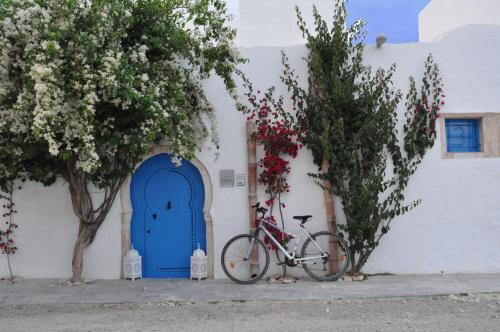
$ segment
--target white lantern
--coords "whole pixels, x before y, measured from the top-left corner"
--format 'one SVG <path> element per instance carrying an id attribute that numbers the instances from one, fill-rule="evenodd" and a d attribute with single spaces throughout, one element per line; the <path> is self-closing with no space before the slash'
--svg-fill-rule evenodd
<path id="1" fill-rule="evenodd" d="M 123 260 L 124 271 L 124 275 L 125 279 L 130 279 L 134 280 L 138 278 L 142 278 L 142 266 L 141 257 L 137 250 L 133 249 L 129 250 Z"/>
<path id="2" fill-rule="evenodd" d="M 208 275 L 207 262 L 207 258 L 204 251 L 200 249 L 200 245 L 198 243 L 198 249 L 196 249 L 191 257 L 190 272 L 191 279 L 198 279 L 198 281 L 202 279 L 206 279 Z"/>

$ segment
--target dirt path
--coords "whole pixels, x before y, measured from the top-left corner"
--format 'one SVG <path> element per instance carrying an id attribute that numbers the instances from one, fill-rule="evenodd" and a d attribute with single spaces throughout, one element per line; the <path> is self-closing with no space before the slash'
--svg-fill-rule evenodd
<path id="1" fill-rule="evenodd" d="M 500 327 L 500 294 L 482 294 L 478 295 L 446 296 L 399 299 L 373 299 L 318 301 L 256 302 L 214 302 L 208 303 L 174 302 L 147 304 L 67 305 L 36 305 L 0 306 L 0 331 L 12 332 L 17 331 L 163 331 L 259 331 L 359 331 L 498 331 Z"/>

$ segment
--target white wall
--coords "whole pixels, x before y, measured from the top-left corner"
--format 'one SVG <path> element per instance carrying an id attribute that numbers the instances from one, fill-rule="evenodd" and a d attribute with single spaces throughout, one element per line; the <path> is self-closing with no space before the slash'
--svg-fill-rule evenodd
<path id="1" fill-rule="evenodd" d="M 73 212 L 67 186 L 63 181 L 59 181 L 50 187 L 44 187 L 40 184 L 28 183 L 23 184 L 22 190 L 15 192 L 14 199 L 18 212 L 13 218 L 14 222 L 19 226 L 15 233 L 15 239 L 18 250 L 16 254 L 11 256 L 14 274 L 27 278 L 71 278 L 71 269 L 72 251 L 78 228 L 78 222 Z M 101 227 L 94 242 L 85 252 L 83 274 L 84 278 L 91 278 L 114 279 L 120 277 L 120 218 L 119 201 L 117 200 L 110 211 L 108 217 Z M 6 276 L 8 272 L 5 255 L 0 255 L 0 276 Z"/>
<path id="2" fill-rule="evenodd" d="M 239 0 L 238 35 L 236 42 L 238 46 L 244 47 L 263 46 L 287 46 L 300 44 L 304 44 L 304 40 L 300 31 L 297 26 L 297 18 L 294 5 L 298 5 L 308 25 L 312 27 L 313 17 L 313 5 L 316 5 L 320 13 L 333 13 L 333 5 L 334 1 L 328 0 Z M 327 21 L 331 21 L 330 14 L 323 15 Z"/>
<path id="3" fill-rule="evenodd" d="M 221 146 L 219 159 L 215 163 L 213 154 L 215 150 L 205 149 L 198 157 L 208 168 L 213 185 L 213 198 L 212 213 L 214 225 L 215 261 L 215 278 L 225 278 L 220 263 L 220 254 L 225 243 L 235 235 L 248 232 L 249 228 L 248 203 L 248 187 L 220 188 L 218 173 L 220 169 L 233 169 L 238 173 L 247 174 L 247 163 L 246 140 L 245 117 L 235 109 L 233 100 L 221 93 L 223 88 L 220 82 L 214 79 L 206 84 L 209 99 L 215 106 L 218 111 L 219 127 L 221 138 Z M 290 178 L 291 187 L 297 195 L 289 195 L 286 199 L 286 206 L 285 213 L 287 217 L 299 214 L 315 214 L 315 223 L 311 223 L 311 229 L 319 231 L 326 227 L 324 207 L 322 199 L 322 192 L 306 174 L 314 171 L 311 154 L 304 150 L 300 158 L 292 163 L 294 171 Z M 273 85 L 280 86 L 279 73 L 281 66 L 280 48 L 274 47 L 259 47 L 255 48 L 240 48 L 242 55 L 250 59 L 250 63 L 240 67 L 255 84 L 255 88 L 265 89 Z M 292 64 L 302 72 L 306 70 L 305 63 L 301 60 L 306 50 L 302 47 L 291 47 L 286 49 L 290 53 Z M 266 200 L 263 188 L 259 186 L 258 196 L 260 201 Z M 269 273 L 277 272 L 281 270 L 272 263 Z M 283 93 L 282 85 L 279 92 Z"/>
<path id="4" fill-rule="evenodd" d="M 441 159 L 440 138 L 428 154 L 410 183 L 406 195 L 408 200 L 421 198 L 423 202 L 417 209 L 394 221 L 392 229 L 367 263 L 365 272 L 419 273 L 500 272 L 500 203 L 500 158 Z M 475 112 L 500 112 L 500 66 L 495 65 L 500 55 L 500 27 L 488 26 L 469 26 L 454 31 L 438 43 L 422 44 L 384 45 L 380 50 L 371 45 L 366 47 L 366 58 L 369 65 L 388 68 L 394 61 L 399 66 L 394 82 L 406 93 L 409 75 L 421 75 L 427 53 L 432 52 L 440 66 L 444 80 L 447 105 L 442 112 L 466 113 Z M 50 189 L 31 184 L 15 195 L 20 208 L 16 220 L 20 227 L 16 236 L 20 251 L 14 256 L 13 265 L 16 273 L 24 277 L 69 277 L 71 273 L 71 255 L 77 224 L 72 212 L 66 186 L 60 183 Z M 234 235 L 248 231 L 247 198 L 247 187 L 219 188 L 219 169 L 233 169 L 238 173 L 246 173 L 246 149 L 244 117 L 236 111 L 232 101 L 225 92 L 219 80 L 213 79 L 206 83 L 207 94 L 217 109 L 221 144 L 220 155 L 215 162 L 215 148 L 208 145 L 197 156 L 208 168 L 213 185 L 213 201 L 212 210 L 215 244 L 215 278 L 224 278 L 219 261 L 220 253 L 225 242 Z M 313 214 L 315 219 L 308 224 L 313 231 L 326 229 L 322 192 L 305 173 L 314 170 L 310 153 L 302 150 L 297 160 L 293 160 L 290 181 L 293 192 L 284 198 L 286 205 L 285 214 L 287 218 L 295 214 Z M 91 278 L 118 278 L 120 267 L 120 203 L 118 199 L 95 241 L 86 253 L 84 275 Z M 255 84 L 255 88 L 264 89 L 272 85 L 277 85 L 277 93 L 286 95 L 286 90 L 279 82 L 281 56 L 279 47 L 241 48 L 242 54 L 250 59 L 250 63 L 243 65 L 242 69 Z M 306 67 L 302 59 L 307 53 L 303 46 L 285 47 L 291 63 L 304 82 L 306 78 Z M 0 255 L 0 275 L 7 275 L 4 255 Z M 341 220 L 340 203 L 337 199 L 336 206 Z M 259 199 L 264 200 L 265 196 L 260 188 Z M 294 230 L 290 223 L 287 229 Z"/>
<path id="5" fill-rule="evenodd" d="M 496 0 L 432 0 L 421 12 L 419 16 L 419 33 L 421 42 L 429 42 L 434 41 L 452 30 L 465 25 L 478 24 L 491 24 L 500 25 L 500 1 Z"/>
<path id="6" fill-rule="evenodd" d="M 500 272 L 500 242 L 497 238 L 500 233 L 500 210 L 498 189 L 500 185 L 500 158 L 460 159 L 442 159 L 440 137 L 412 179 L 407 192 L 407 200 L 422 199 L 423 203 L 417 209 L 394 221 L 391 232 L 385 237 L 365 268 L 365 272 L 419 273 Z M 500 55 L 500 27 L 490 26 L 467 26 L 450 33 L 445 40 L 434 44 L 385 45 L 379 50 L 372 46 L 366 47 L 366 61 L 374 67 L 380 66 L 387 68 L 393 63 L 399 64 L 394 84 L 407 92 L 409 75 L 416 75 L 418 79 L 423 74 L 423 64 L 428 54 L 432 52 L 441 69 L 444 80 L 447 104 L 442 111 L 449 113 L 465 113 L 500 112 L 500 68 L 494 65 Z M 316 217 L 310 225 L 314 229 L 325 229 L 323 199 L 320 191 L 305 174 L 309 170 L 313 170 L 309 153 L 303 151 L 292 167 L 293 171 L 290 181 L 293 193 L 285 198 L 287 202 L 286 216 L 309 212 Z M 278 86 L 277 92 L 287 95 L 279 80 L 280 66 L 280 47 L 254 47 L 240 50 L 251 62 L 242 68 L 261 90 L 273 84 Z M 307 53 L 303 46 L 285 48 L 293 66 L 304 80 L 306 76 L 306 69 L 301 59 Z M 336 205 L 339 219 L 343 219 L 340 203 L 337 199 Z M 399 112 L 405 112 L 402 104 Z"/>
<path id="7" fill-rule="evenodd" d="M 420 198 L 424 201 L 420 207 L 395 221 L 392 229 L 371 258 L 366 267 L 365 272 L 421 273 L 500 272 L 500 242 L 497 237 L 500 232 L 500 193 L 500 158 L 458 159 L 443 159 L 441 155 L 440 138 L 410 182 L 407 192 L 408 199 Z M 398 62 L 400 75 L 408 76 L 411 72 L 418 72 L 422 60 L 429 51 L 433 53 L 440 66 L 444 81 L 447 104 L 442 111 L 447 113 L 486 112 L 500 112 L 500 68 L 495 64 L 500 54 L 500 26 L 467 26 L 451 32 L 447 38 L 436 44 L 383 47 L 380 53 L 373 50 L 366 53 L 371 63 L 387 66 L 390 62 Z M 404 86 L 404 78 L 399 85 Z"/>

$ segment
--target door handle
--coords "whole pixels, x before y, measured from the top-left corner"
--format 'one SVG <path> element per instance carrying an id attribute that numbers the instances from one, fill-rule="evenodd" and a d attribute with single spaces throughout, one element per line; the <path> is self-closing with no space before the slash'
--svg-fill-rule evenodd
<path id="1" fill-rule="evenodd" d="M 152 215 L 153 220 L 156 220 L 157 216 L 156 212 L 155 214 L 154 212 Z"/>
<path id="2" fill-rule="evenodd" d="M 149 230 L 146 231 L 148 235 L 149 234 L 152 232 Z"/>
<path id="3" fill-rule="evenodd" d="M 170 210 L 171 208 L 171 201 L 168 201 L 167 204 L 167 210 Z"/>

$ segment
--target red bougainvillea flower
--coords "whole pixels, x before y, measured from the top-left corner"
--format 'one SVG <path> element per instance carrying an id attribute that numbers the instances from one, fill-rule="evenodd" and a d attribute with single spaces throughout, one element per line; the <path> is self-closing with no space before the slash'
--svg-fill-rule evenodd
<path id="1" fill-rule="evenodd" d="M 260 159 L 257 164 L 259 168 L 258 183 L 265 186 L 268 199 L 264 202 L 268 206 L 273 207 L 275 203 L 278 203 L 280 208 L 285 208 L 285 204 L 281 203 L 280 197 L 282 193 L 290 192 L 290 187 L 287 178 L 291 171 L 289 158 L 296 158 L 300 149 L 304 147 L 301 138 L 305 135 L 303 130 L 297 130 L 296 119 L 285 109 L 282 97 L 276 100 L 272 96 L 272 90 L 268 90 L 264 98 L 257 101 L 257 97 L 253 95 L 250 89 L 246 95 L 252 107 L 245 109 L 247 121 L 253 121 L 256 127 L 255 140 L 258 145 L 262 146 L 263 150 L 263 155 Z M 280 241 L 283 243 L 288 240 L 285 234 L 269 226 L 269 231 Z M 272 249 L 275 249 L 273 243 L 266 236 L 265 241 Z M 273 216 L 269 216 L 267 220 L 276 225 L 276 221 Z M 295 105 L 295 101 L 291 104 Z"/>

